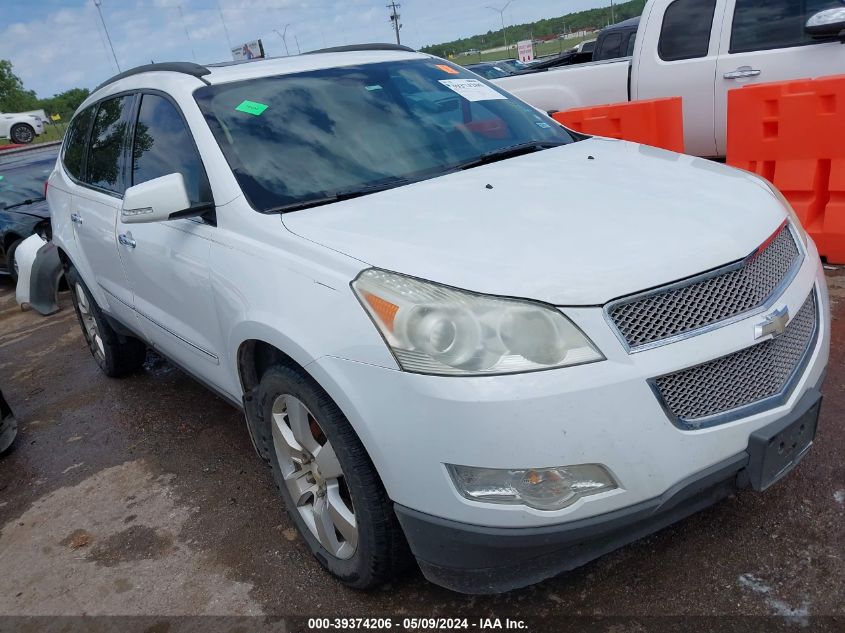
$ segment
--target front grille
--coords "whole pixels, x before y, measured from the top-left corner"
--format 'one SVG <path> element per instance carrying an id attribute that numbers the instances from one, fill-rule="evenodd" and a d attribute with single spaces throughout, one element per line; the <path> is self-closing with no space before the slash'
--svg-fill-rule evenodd
<path id="1" fill-rule="evenodd" d="M 761 306 L 769 299 L 802 258 L 788 225 L 784 225 L 769 242 L 743 261 L 693 279 L 656 290 L 647 294 L 617 301 L 608 305 L 607 314 L 631 349 L 653 344 L 733 317 Z"/>
<path id="2" fill-rule="evenodd" d="M 781 335 L 737 352 L 697 366 L 656 378 L 654 384 L 667 410 L 673 416 L 689 426 L 697 427 L 705 425 L 703 420 L 742 408 L 772 397 L 786 394 L 791 386 L 791 380 L 800 368 L 814 340 L 817 326 L 817 309 L 814 291 Z"/>

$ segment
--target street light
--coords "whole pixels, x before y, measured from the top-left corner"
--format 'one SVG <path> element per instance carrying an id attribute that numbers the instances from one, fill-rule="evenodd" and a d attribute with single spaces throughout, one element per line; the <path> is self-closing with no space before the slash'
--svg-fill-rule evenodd
<path id="1" fill-rule="evenodd" d="M 290 24 L 286 24 L 282 33 L 280 33 L 277 29 L 273 29 L 276 34 L 280 36 L 283 41 L 285 48 L 286 52 L 286 56 L 290 56 L 290 55 L 286 41 L 286 32 Z"/>
<path id="2" fill-rule="evenodd" d="M 504 13 L 506 10 L 515 0 L 510 0 L 500 9 L 495 7 L 487 6 L 486 8 L 500 14 L 506 52 L 507 52 L 508 48 L 507 33 L 504 20 Z"/>

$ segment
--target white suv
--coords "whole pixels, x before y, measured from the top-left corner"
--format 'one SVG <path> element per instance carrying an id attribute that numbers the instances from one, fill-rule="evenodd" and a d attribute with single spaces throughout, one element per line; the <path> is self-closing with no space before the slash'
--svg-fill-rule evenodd
<path id="1" fill-rule="evenodd" d="M 179 63 L 140 67 L 105 82 L 83 103 L 73 120 L 48 189 L 55 234 L 90 351 L 108 376 L 119 376 L 140 368 L 146 347 L 152 347 L 243 411 L 257 451 L 271 466 L 286 506 L 314 555 L 325 568 L 353 587 L 375 587 L 415 557 L 426 577 L 463 592 L 502 592 L 570 569 L 710 504 L 740 488 L 764 489 L 793 467 L 813 442 L 829 348 L 829 306 L 819 256 L 783 198 L 760 178 L 710 162 L 635 144 L 577 135 L 505 92 L 447 61 L 394 46 L 374 44 L 288 58 L 218 66 Z"/>

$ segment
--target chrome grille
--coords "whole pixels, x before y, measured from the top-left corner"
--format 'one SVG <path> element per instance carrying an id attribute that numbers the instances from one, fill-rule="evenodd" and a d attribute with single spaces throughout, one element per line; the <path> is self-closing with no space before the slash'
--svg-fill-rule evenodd
<path id="1" fill-rule="evenodd" d="M 703 276 L 656 290 L 647 294 L 617 301 L 608 305 L 607 313 L 625 341 L 632 350 L 683 334 L 733 317 L 763 305 L 802 258 L 788 225 L 784 225 L 770 242 L 741 262 L 723 268 Z"/>
<path id="2" fill-rule="evenodd" d="M 781 335 L 737 352 L 691 368 L 656 378 L 654 384 L 668 411 L 689 426 L 702 426 L 704 419 L 738 409 L 787 392 L 792 378 L 801 367 L 809 349 L 815 339 L 818 315 L 814 291 Z"/>

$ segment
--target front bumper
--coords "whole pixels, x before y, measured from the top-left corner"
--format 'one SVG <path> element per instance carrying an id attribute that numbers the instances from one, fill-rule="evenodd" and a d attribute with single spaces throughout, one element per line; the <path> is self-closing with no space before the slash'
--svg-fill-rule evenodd
<path id="1" fill-rule="evenodd" d="M 494 528 L 464 524 L 435 517 L 398 505 L 395 509 L 410 546 L 424 574 L 431 582 L 459 592 L 477 594 L 504 592 L 531 584 L 575 568 L 706 508 L 736 491 L 747 487 L 764 488 L 769 482 L 761 483 L 760 453 L 751 442 L 749 449 L 687 478 L 656 498 L 608 513 L 559 525 L 536 528 Z M 769 440 L 778 437 L 785 427 L 808 418 L 816 419 L 822 398 L 817 388 L 808 391 L 790 414 L 756 432 L 757 438 Z M 777 474 L 777 480 L 788 473 L 807 452 L 800 451 Z"/>

